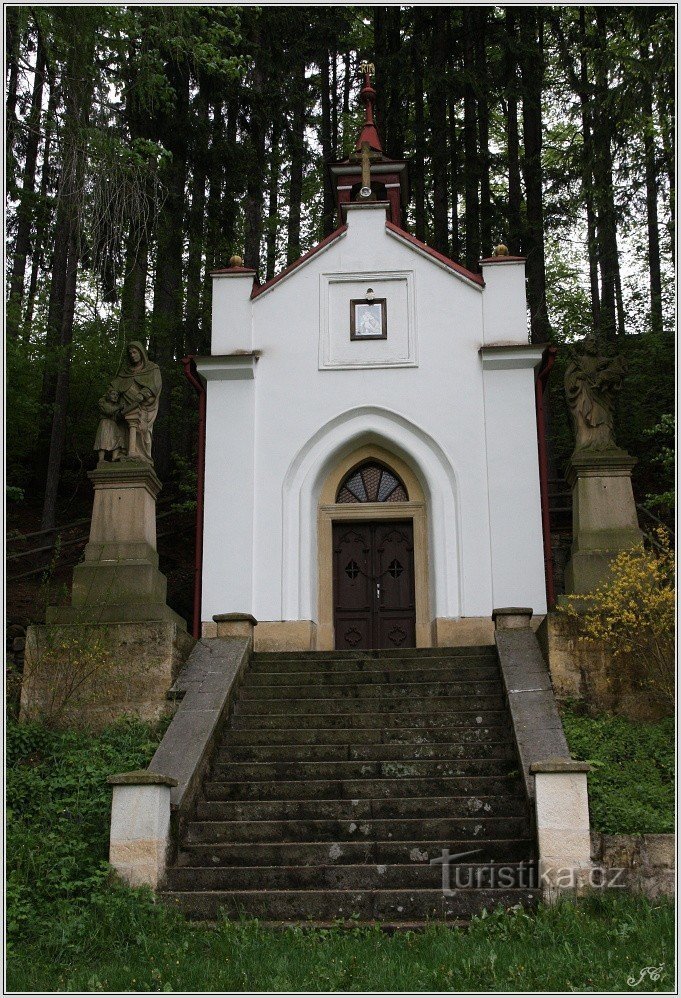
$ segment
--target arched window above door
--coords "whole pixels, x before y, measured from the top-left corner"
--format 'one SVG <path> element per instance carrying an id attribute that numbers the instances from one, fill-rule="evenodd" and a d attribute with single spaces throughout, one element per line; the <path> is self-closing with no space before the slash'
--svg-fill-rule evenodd
<path id="1" fill-rule="evenodd" d="M 398 476 L 386 466 L 374 460 L 369 460 L 351 470 L 342 481 L 336 496 L 336 502 L 341 504 L 360 503 L 407 502 L 409 498 L 406 488 Z"/>

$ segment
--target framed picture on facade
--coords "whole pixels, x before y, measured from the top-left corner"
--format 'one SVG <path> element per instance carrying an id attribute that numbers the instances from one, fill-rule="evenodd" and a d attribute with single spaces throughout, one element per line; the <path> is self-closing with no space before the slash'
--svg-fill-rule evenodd
<path id="1" fill-rule="evenodd" d="M 387 339 L 387 331 L 386 298 L 371 298 L 350 300 L 350 326 L 351 340 L 364 340 Z"/>

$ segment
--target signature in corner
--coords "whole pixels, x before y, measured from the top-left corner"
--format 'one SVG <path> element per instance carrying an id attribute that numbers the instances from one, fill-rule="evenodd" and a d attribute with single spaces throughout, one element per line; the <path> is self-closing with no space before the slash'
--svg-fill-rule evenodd
<path id="1" fill-rule="evenodd" d="M 664 972 L 665 965 L 664 963 L 657 966 L 644 967 L 640 970 L 638 980 L 633 974 L 627 978 L 627 983 L 629 987 L 636 987 L 640 985 L 646 977 L 651 981 L 654 982 L 658 981 Z"/>

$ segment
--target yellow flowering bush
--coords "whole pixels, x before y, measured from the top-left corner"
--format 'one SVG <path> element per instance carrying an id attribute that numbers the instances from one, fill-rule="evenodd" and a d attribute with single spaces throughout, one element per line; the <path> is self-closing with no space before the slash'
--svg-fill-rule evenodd
<path id="1" fill-rule="evenodd" d="M 621 552 L 612 563 L 609 579 L 590 595 L 571 597 L 567 611 L 572 617 L 581 616 L 582 640 L 604 643 L 614 658 L 633 658 L 643 686 L 666 702 L 674 702 L 675 680 L 675 560 L 669 534 L 660 527 L 655 533 L 651 551 L 642 546 Z"/>

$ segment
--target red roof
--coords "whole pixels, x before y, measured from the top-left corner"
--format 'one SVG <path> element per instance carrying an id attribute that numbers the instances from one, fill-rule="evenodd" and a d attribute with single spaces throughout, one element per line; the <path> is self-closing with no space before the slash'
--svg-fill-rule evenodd
<path id="1" fill-rule="evenodd" d="M 483 287 L 485 283 L 482 275 L 474 273 L 430 247 L 395 224 L 386 219 L 386 227 L 400 237 L 457 274 Z M 289 265 L 278 274 L 262 285 L 253 287 L 251 294 L 252 300 L 271 288 L 298 268 L 312 257 L 330 245 L 347 231 L 347 224 L 344 224 L 319 242 L 311 249 Z M 220 271 L 213 271 L 212 273 L 247 272 L 255 273 L 247 268 L 225 268 Z M 496 260 L 509 258 L 492 258 Z"/>
<path id="2" fill-rule="evenodd" d="M 348 224 L 344 224 L 323 239 L 310 250 L 289 265 L 282 271 L 264 284 L 258 287 L 254 287 L 251 296 L 252 300 L 273 286 L 300 266 L 314 255 L 329 245 L 345 233 Z"/>
<path id="3" fill-rule="evenodd" d="M 390 230 L 445 266 L 469 280 L 483 286 L 485 283 L 482 275 L 474 273 L 437 251 L 427 245 L 392 222 L 386 220 L 386 227 Z"/>

